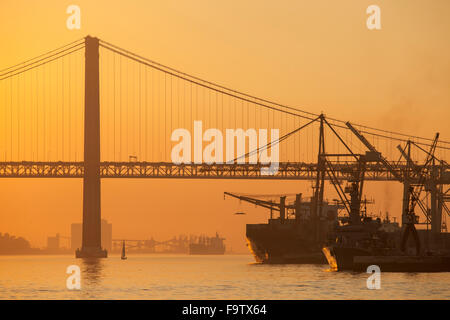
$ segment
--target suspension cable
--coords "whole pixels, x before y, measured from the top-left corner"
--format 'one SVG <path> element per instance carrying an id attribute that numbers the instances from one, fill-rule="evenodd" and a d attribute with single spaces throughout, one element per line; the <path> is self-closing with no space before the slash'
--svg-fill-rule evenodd
<path id="1" fill-rule="evenodd" d="M 100 42 L 115 49 L 123 52 L 130 56 L 132 56 L 150 63 L 157 66 L 179 74 L 186 77 L 193 79 L 218 88 L 240 95 L 267 103 L 275 105 L 279 107 L 302 113 L 309 115 L 309 116 L 318 117 L 319 115 L 314 113 L 274 102 L 269 100 L 260 98 L 240 91 L 234 90 L 219 84 L 205 80 L 201 78 L 192 75 L 170 67 L 144 57 L 134 53 L 110 43 L 102 40 Z M 422 137 L 410 135 L 402 133 L 381 129 L 359 124 L 353 124 L 362 128 L 363 128 L 396 135 L 407 137 L 415 138 L 428 141 L 433 141 L 433 139 L 429 138 Z M 346 121 L 330 117 L 326 117 L 330 120 L 341 123 L 345 124 Z M 385 138 L 391 138 L 386 136 L 364 131 L 362 132 Z M 442 141 L 441 139 L 440 143 L 446 144 L 450 144 L 450 141 Z M 165 70 L 161 70 L 159 71 L 168 72 Z M 347 129 L 344 125 L 342 128 Z M 277 110 L 282 112 L 285 110 Z M 396 139 L 402 141 L 402 139 Z"/>
<path id="2" fill-rule="evenodd" d="M 40 55 L 33 58 L 9 67 L 4 69 L 0 70 L 0 73 L 3 73 L 8 70 L 11 69 L 18 67 L 22 65 L 50 54 L 65 48 L 83 40 L 84 42 L 84 38 L 82 38 L 65 45 L 58 48 L 45 53 Z"/>
<path id="3" fill-rule="evenodd" d="M 140 63 L 164 73 L 189 82 L 198 86 L 218 92 L 240 100 L 255 104 L 275 111 L 310 120 L 313 120 L 313 118 L 292 112 L 293 111 L 304 113 L 302 110 L 274 103 L 245 94 L 238 91 L 229 89 L 224 87 L 228 92 L 221 90 L 222 86 L 215 84 L 165 66 L 148 59 L 142 57 L 138 55 L 116 46 L 110 46 L 110 44 L 101 40 L 100 45 L 101 46 L 118 54 L 134 61 Z M 395 140 L 403 142 L 407 142 L 409 140 L 401 138 L 389 136 L 364 130 L 360 130 L 361 132 L 378 137 Z M 380 129 L 376 129 L 361 125 L 354 124 L 363 128 L 376 130 L 382 132 L 386 132 L 392 135 L 392 134 L 430 141 L 432 140 L 428 138 L 417 137 L 388 131 Z M 346 126 L 330 122 L 333 126 L 348 130 Z M 330 120 L 335 122 L 344 123 L 344 121 L 326 117 Z M 266 104 L 269 103 L 287 109 L 285 110 Z M 450 150 L 450 147 L 440 146 L 436 148 Z M 425 146 L 430 146 L 432 145 L 422 142 L 415 142 Z M 448 142 L 441 140 L 440 143 L 445 144 L 450 144 L 450 142 Z M 258 101 L 253 101 L 249 98 L 260 100 Z M 262 103 L 265 101 L 268 103 Z"/>
<path id="4" fill-rule="evenodd" d="M 52 55 L 52 59 L 48 60 L 50 57 L 45 58 L 38 61 L 25 66 L 22 68 L 18 68 L 0 75 L 0 81 L 4 80 L 23 73 L 27 71 L 31 70 L 49 63 L 53 61 L 57 60 L 84 48 L 84 44 L 83 46 L 77 48 L 75 46 L 71 48 L 64 50 L 65 51 L 74 48 L 73 50 L 69 51 L 64 54 L 60 55 L 56 54 Z M 59 54 L 62 53 L 62 51 L 59 53 Z M 40 62 L 42 63 L 37 63 Z"/>

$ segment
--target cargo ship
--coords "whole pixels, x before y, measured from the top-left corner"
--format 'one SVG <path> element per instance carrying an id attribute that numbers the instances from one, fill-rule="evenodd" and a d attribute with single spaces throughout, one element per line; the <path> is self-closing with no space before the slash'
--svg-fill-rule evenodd
<path id="1" fill-rule="evenodd" d="M 369 266 L 375 265 L 379 267 L 382 272 L 450 272 L 450 233 L 441 233 L 433 238 L 430 230 L 417 230 L 413 241 L 406 242 L 404 248 L 402 244 L 407 226 L 385 221 L 367 219 L 358 225 L 348 225 L 340 226 L 335 234 L 337 238 L 328 245 L 324 246 L 323 251 L 332 270 L 337 271 L 366 271 Z M 420 244 L 428 243 L 424 249 Z"/>
<path id="2" fill-rule="evenodd" d="M 360 271 L 366 271 L 369 266 L 377 266 L 381 272 L 450 272 L 450 234 L 446 232 L 446 224 L 442 222 L 443 209 L 449 212 L 444 201 L 450 200 L 442 188 L 438 183 L 436 161 L 443 162 L 437 159 L 434 155 L 439 134 L 436 135 L 429 151 L 421 150 L 426 153 L 424 165 L 419 166 L 411 157 L 411 142 L 407 142 L 405 148 L 398 146 L 402 157 L 406 160 L 407 169 L 401 172 L 396 171 L 392 166 L 359 131 L 350 124 L 346 123 L 349 128 L 370 151 L 359 158 L 360 166 L 352 178 L 347 181 L 351 184 L 346 187 L 344 192 L 350 194 L 350 199 L 342 192 L 342 188 L 336 188 L 341 197 L 345 199 L 349 218 L 338 225 L 332 235 L 328 244 L 324 246 L 323 251 L 331 268 L 337 271 L 347 270 Z M 367 162 L 375 162 L 381 164 L 395 179 L 403 184 L 402 225 L 394 224 L 387 219 L 383 220 L 379 219 L 374 220 L 361 210 L 361 199 L 365 170 Z M 448 179 L 450 172 L 440 168 L 440 179 Z M 419 207 L 426 219 L 421 223 L 415 211 Z M 426 229 L 417 230 L 415 225 L 426 225 Z"/>
<path id="3" fill-rule="evenodd" d="M 211 237 L 201 236 L 198 238 L 196 242 L 191 242 L 189 245 L 189 251 L 188 251 L 190 255 L 223 255 L 226 248 L 224 242 L 225 238 L 220 238 L 217 232 L 215 237 Z"/>
<path id="4" fill-rule="evenodd" d="M 360 224 L 351 224 L 340 226 L 335 233 L 336 238 L 328 245 L 324 246 L 323 251 L 332 270 L 337 271 L 360 271 L 365 272 L 369 266 L 375 265 L 379 267 L 382 272 L 450 272 L 450 233 L 441 233 L 434 238 L 430 230 L 416 230 L 413 237 L 413 241 L 408 241 L 404 244 L 406 225 L 400 226 L 387 220 L 380 221 L 367 218 L 362 220 Z"/>
<path id="5" fill-rule="evenodd" d="M 303 200 L 301 194 L 296 194 L 295 199 L 291 204 L 286 201 L 287 195 L 281 196 L 279 202 L 260 199 L 266 195 L 259 198 L 225 192 L 224 194 L 265 208 L 270 210 L 270 217 L 267 223 L 259 224 L 246 224 L 246 230 L 247 246 L 254 257 L 256 262 L 260 263 L 277 264 L 326 264 L 327 261 L 321 250 L 327 238 L 328 234 L 337 222 L 338 212 L 343 207 L 336 203 L 323 202 L 320 211 L 321 213 L 318 218 L 311 214 L 315 203 L 313 199 Z"/>
<path id="6" fill-rule="evenodd" d="M 398 244 L 401 233 L 401 228 L 397 222 L 391 222 L 388 218 L 383 220 L 376 218 L 365 216 L 357 223 L 348 222 L 336 227 L 335 231 L 331 233 L 329 242 L 322 250 L 332 270 L 336 271 L 351 270 L 355 270 L 354 259 L 356 257 L 381 256 L 393 255 L 398 250 Z"/>

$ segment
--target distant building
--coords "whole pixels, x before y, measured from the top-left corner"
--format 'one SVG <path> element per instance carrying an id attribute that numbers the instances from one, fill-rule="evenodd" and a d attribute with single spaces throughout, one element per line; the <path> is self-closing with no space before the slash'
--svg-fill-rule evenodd
<path id="1" fill-rule="evenodd" d="M 14 236 L 12 236 L 7 233 L 4 234 L 0 233 L 0 254 L 23 254 L 30 253 L 39 249 L 32 249 L 29 242 L 25 239 L 21 237 L 17 238 Z"/>
<path id="2" fill-rule="evenodd" d="M 60 237 L 59 233 L 54 237 L 48 237 L 47 240 L 47 249 L 56 250 L 58 250 L 60 247 Z"/>
<path id="3" fill-rule="evenodd" d="M 101 221 L 101 244 L 103 248 L 111 252 L 112 246 L 112 224 L 107 222 L 107 220 L 103 219 Z M 71 226 L 71 250 L 75 250 L 82 247 L 82 223 L 72 223 Z"/>
<path id="4" fill-rule="evenodd" d="M 101 221 L 101 231 L 102 235 L 101 236 L 101 240 L 102 248 L 108 250 L 106 251 L 111 252 L 112 248 L 112 224 L 107 222 L 107 220 L 103 219 Z"/>
<path id="5" fill-rule="evenodd" d="M 82 224 L 80 223 L 72 223 L 71 226 L 71 249 L 74 251 L 79 248 L 81 248 L 82 242 Z"/>

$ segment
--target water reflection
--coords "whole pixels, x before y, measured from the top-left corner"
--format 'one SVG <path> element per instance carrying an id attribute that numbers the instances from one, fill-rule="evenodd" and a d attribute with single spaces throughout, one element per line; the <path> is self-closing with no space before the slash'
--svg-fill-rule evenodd
<path id="1" fill-rule="evenodd" d="M 194 299 L 245 299 L 249 300 L 266 299 L 441 299 L 449 299 L 450 273 L 397 273 L 381 272 L 381 290 L 367 290 L 367 280 L 370 275 L 366 273 L 338 272 L 323 272 L 327 265 L 299 265 L 281 266 L 258 264 L 247 264 L 252 260 L 250 256 L 238 255 L 226 255 L 219 257 L 176 255 L 149 255 L 132 256 L 124 263 L 118 255 L 105 259 L 90 260 L 76 259 L 71 255 L 45 256 L 0 256 L 0 299 Z M 67 290 L 66 283 L 69 275 L 65 273 L 68 265 L 79 265 L 81 273 L 81 290 Z"/>
<path id="2" fill-rule="evenodd" d="M 85 283 L 89 285 L 97 285 L 101 283 L 102 277 L 103 279 L 102 272 L 104 267 L 104 263 L 103 260 L 105 259 L 93 258 L 83 258 L 82 261 L 82 278 Z"/>

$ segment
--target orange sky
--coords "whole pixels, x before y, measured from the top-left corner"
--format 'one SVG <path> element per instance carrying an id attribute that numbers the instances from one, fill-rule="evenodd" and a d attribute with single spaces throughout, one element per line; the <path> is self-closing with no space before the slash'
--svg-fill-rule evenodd
<path id="1" fill-rule="evenodd" d="M 89 34 L 121 46 L 165 64 L 236 89 L 310 111 L 376 127 L 429 137 L 439 130 L 442 140 L 450 140 L 449 120 L 450 116 L 450 43 L 448 39 L 450 3 L 446 0 L 405 0 L 283 1 L 178 1 L 47 1 L 1 0 L 0 11 L 2 49 L 0 53 L 0 70 Z M 308 192 L 310 182 L 207 181 L 141 180 L 104 180 L 102 192 L 102 216 L 112 222 L 114 237 L 165 238 L 182 233 L 222 233 L 234 250 L 245 251 L 244 231 L 245 223 L 263 221 L 268 215 L 249 206 L 239 208 L 235 200 L 223 201 L 222 191 L 257 193 Z M 81 221 L 82 180 L 0 179 L 0 231 L 28 238 L 36 245 L 45 245 L 46 236 L 59 232 L 68 236 L 71 222 Z M 377 191 L 372 194 L 377 200 L 373 211 L 390 210 L 392 215 L 399 216 L 400 200 L 400 186 L 396 184 L 368 186 Z M 366 27 L 366 7 L 377 3 L 381 9 L 382 31 L 369 31 Z M 66 28 L 66 7 L 74 3 L 81 7 L 82 22 L 81 30 L 71 31 Z M 247 216 L 232 216 L 236 210 L 249 212 Z"/>

